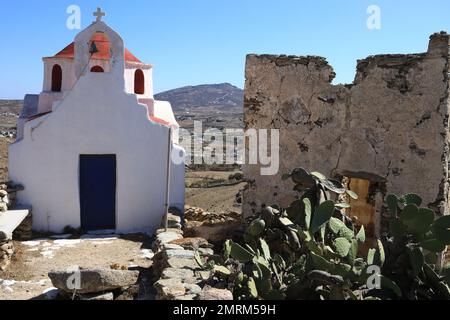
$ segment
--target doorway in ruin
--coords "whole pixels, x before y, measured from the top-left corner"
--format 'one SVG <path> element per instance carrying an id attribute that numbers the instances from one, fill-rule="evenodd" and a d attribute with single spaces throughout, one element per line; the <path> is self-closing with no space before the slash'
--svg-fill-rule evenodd
<path id="1" fill-rule="evenodd" d="M 358 226 L 364 225 L 367 240 L 365 244 L 361 250 L 365 252 L 376 243 L 376 239 L 380 237 L 382 227 L 381 225 L 382 221 L 381 221 L 383 205 L 383 201 L 386 191 L 385 184 L 385 180 L 377 176 L 357 174 L 345 173 L 342 179 L 347 188 L 355 192 L 358 196 L 357 200 L 351 199 L 349 196 L 346 200 L 352 206 L 344 211 Z"/>

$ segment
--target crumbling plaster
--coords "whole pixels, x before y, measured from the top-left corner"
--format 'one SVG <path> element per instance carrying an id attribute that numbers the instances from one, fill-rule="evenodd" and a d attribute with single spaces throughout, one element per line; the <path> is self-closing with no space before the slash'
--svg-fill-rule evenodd
<path id="1" fill-rule="evenodd" d="M 384 196 L 390 193 L 401 194 L 412 192 L 420 194 L 426 204 L 434 205 L 444 214 L 449 213 L 448 202 L 448 151 L 449 141 L 448 126 L 449 104 L 448 98 L 449 86 L 449 34 L 438 33 L 431 36 L 427 53 L 402 55 L 377 55 L 358 61 L 354 83 L 350 85 L 335 85 L 331 83 L 335 76 L 333 69 L 324 58 L 251 54 L 247 57 L 244 111 L 246 129 L 280 129 L 280 169 L 277 176 L 260 176 L 260 165 L 246 165 L 243 172 L 250 183 L 244 194 L 244 213 L 249 216 L 263 205 L 279 204 L 286 207 L 297 195 L 292 189 L 293 185 L 288 181 L 282 181 L 281 176 L 297 167 L 318 171 L 330 176 L 341 175 L 364 178 L 385 184 Z"/>

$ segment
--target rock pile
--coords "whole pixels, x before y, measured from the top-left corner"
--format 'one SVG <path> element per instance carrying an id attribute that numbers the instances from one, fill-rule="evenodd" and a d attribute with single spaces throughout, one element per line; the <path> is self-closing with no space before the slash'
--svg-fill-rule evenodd
<path id="1" fill-rule="evenodd" d="M 181 221 L 181 217 L 180 217 L 177 215 L 170 213 L 168 215 L 168 228 L 175 229 L 181 229 L 182 227 Z M 163 220 L 163 224 L 164 226 L 164 222 Z"/>
<path id="2" fill-rule="evenodd" d="M 14 253 L 14 249 L 12 241 L 5 241 L 7 240 L 1 241 L 0 239 L 0 269 L 1 271 L 5 271 L 9 265 L 12 257 Z"/>
<path id="3" fill-rule="evenodd" d="M 8 195 L 8 191 L 7 190 L 8 188 L 6 184 L 1 184 L 0 187 L 0 212 L 6 212 L 11 205 L 11 203 L 10 199 Z"/>
<path id="4" fill-rule="evenodd" d="M 211 242 L 220 242 L 232 237 L 232 234 L 242 226 L 242 215 L 237 212 L 214 213 L 206 211 L 200 208 L 186 206 L 185 211 L 185 232 L 186 236 L 195 237 L 201 237 L 206 239 Z"/>
<path id="5" fill-rule="evenodd" d="M 16 196 L 18 191 L 20 191 L 24 190 L 23 186 L 19 185 L 15 185 L 10 182 L 6 182 L 8 183 L 1 183 L 0 186 L 0 212 L 5 212 L 10 208 L 14 207 L 16 204 Z"/>
<path id="6" fill-rule="evenodd" d="M 5 271 L 9 265 L 11 261 L 12 257 L 14 253 L 14 247 L 11 236 L 9 236 L 2 231 L 0 231 L 0 271 Z M 13 234 L 15 239 L 23 241 L 28 240 L 32 237 L 32 223 L 31 212 L 26 219 L 16 228 Z M 5 212 L 0 212 L 0 215 L 7 215 L 11 213 Z M 16 231 L 19 234 L 16 237 Z"/>
<path id="7" fill-rule="evenodd" d="M 232 299 L 232 294 L 229 290 L 215 289 L 219 294 L 214 295 L 210 294 L 211 288 L 205 285 L 205 281 L 209 279 L 211 275 L 210 271 L 202 271 L 195 258 L 197 252 L 200 256 L 207 257 L 214 254 L 212 247 L 206 239 L 198 237 L 194 238 L 183 238 L 183 231 L 179 228 L 171 228 L 167 230 L 163 229 L 158 230 L 155 242 L 153 248 L 155 255 L 153 258 L 153 265 L 154 271 L 159 278 L 159 280 L 155 282 L 154 287 L 157 293 L 156 300 L 205 300 L 209 297 L 213 300 L 221 298 Z M 177 226 L 181 220 L 178 216 L 169 215 L 169 226 Z"/>
<path id="8" fill-rule="evenodd" d="M 92 300 L 114 300 L 115 297 L 119 297 L 129 290 L 136 291 L 136 285 L 139 275 L 138 271 L 103 269 L 78 269 L 80 270 L 60 271 L 52 271 L 48 275 L 52 282 L 53 286 L 59 290 L 59 297 L 63 299 Z"/>
<path id="9" fill-rule="evenodd" d="M 221 223 L 227 223 L 233 222 L 240 221 L 241 217 L 241 214 L 236 212 L 217 213 L 207 212 L 201 208 L 193 207 L 186 206 L 185 211 L 185 220 L 190 221 L 202 222 L 206 225 L 215 225 Z"/>
<path id="10" fill-rule="evenodd" d="M 17 192 L 23 190 L 23 187 L 19 185 L 14 185 L 10 182 L 6 183 L 0 183 L 0 216 L 11 214 L 7 211 L 11 208 L 15 206 L 16 202 L 16 196 Z M 14 247 L 12 241 L 12 233 L 6 232 L 4 230 L 0 230 L 0 270 L 4 272 L 9 265 L 12 257 L 14 253 Z M 15 229 L 24 237 L 19 239 L 28 240 L 31 238 L 32 228 L 32 223 L 31 212 L 28 217 Z"/>

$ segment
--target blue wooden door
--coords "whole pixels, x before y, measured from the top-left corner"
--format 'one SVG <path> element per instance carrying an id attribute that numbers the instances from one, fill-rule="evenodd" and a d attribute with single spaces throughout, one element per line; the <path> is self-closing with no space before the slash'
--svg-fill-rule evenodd
<path id="1" fill-rule="evenodd" d="M 81 155 L 79 172 L 80 182 L 80 194 L 81 226 L 84 231 L 103 230 L 116 229 L 115 215 L 116 209 L 116 155 Z"/>

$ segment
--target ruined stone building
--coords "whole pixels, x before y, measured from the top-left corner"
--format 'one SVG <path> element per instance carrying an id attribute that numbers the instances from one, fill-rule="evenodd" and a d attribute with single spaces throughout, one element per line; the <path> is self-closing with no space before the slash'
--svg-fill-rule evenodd
<path id="1" fill-rule="evenodd" d="M 360 200 L 353 204 L 361 223 L 372 225 L 374 234 L 379 234 L 382 205 L 387 194 L 417 193 L 423 197 L 425 204 L 436 208 L 443 214 L 450 214 L 448 188 L 449 112 L 449 35 L 442 32 L 430 36 L 428 52 L 417 54 L 387 55 L 371 56 L 358 62 L 354 83 L 347 85 L 332 85 L 335 74 L 332 68 L 324 58 L 311 56 L 248 55 L 246 66 L 245 104 L 244 108 L 246 129 L 280 129 L 280 169 L 277 176 L 261 176 L 259 165 L 246 165 L 245 176 L 251 181 L 244 195 L 244 212 L 248 215 L 256 211 L 263 205 L 279 204 L 286 207 L 295 197 L 291 182 L 281 180 L 282 175 L 298 167 L 321 172 L 329 176 L 347 177 L 350 181 L 350 187 L 359 193 Z"/>

